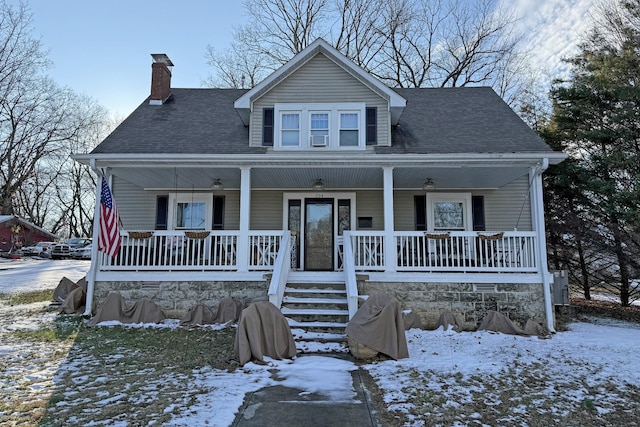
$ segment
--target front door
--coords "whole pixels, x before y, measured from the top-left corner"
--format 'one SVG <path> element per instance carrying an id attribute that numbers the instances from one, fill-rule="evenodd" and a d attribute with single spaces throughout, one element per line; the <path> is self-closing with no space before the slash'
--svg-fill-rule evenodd
<path id="1" fill-rule="evenodd" d="M 304 238 L 304 264 L 306 270 L 326 271 L 330 271 L 334 269 L 334 199 L 326 199 L 305 199 L 305 217 Z"/>

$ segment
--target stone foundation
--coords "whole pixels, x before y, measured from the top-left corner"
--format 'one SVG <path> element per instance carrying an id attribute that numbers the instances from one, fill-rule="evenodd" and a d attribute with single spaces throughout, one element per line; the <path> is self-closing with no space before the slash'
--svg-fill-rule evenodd
<path id="1" fill-rule="evenodd" d="M 92 307 L 94 314 L 110 292 L 117 292 L 123 297 L 129 306 L 133 304 L 138 300 L 144 298 L 151 299 L 162 308 L 168 318 L 181 318 L 191 306 L 202 303 L 213 309 L 218 306 L 219 302 L 224 298 L 233 297 L 241 301 L 244 307 L 257 300 L 266 300 L 268 291 L 269 283 L 265 281 L 249 282 L 217 281 L 213 282 L 96 282 Z"/>
<path id="2" fill-rule="evenodd" d="M 373 282 L 366 280 L 359 282 L 358 288 L 359 294 L 385 293 L 395 296 L 400 302 L 404 310 L 412 310 L 420 317 L 425 329 L 435 329 L 440 313 L 444 311 L 450 311 L 461 321 L 465 330 L 475 330 L 489 311 L 498 311 L 523 328 L 529 318 L 546 325 L 545 316 L 544 294 L 542 284 L 481 284 L 477 285 L 458 283 L 403 283 Z"/>

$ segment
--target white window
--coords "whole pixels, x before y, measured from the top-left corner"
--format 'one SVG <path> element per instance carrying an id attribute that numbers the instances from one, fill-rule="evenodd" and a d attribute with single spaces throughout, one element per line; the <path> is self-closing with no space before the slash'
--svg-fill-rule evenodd
<path id="1" fill-rule="evenodd" d="M 300 114 L 292 112 L 286 112 L 281 114 L 281 130 L 282 134 L 281 140 L 282 146 L 289 147 L 300 147 Z"/>
<path id="2" fill-rule="evenodd" d="M 327 112 L 310 112 L 310 138 L 311 146 L 315 147 L 324 146 L 328 146 L 329 128 L 329 118 L 330 114 Z"/>
<path id="3" fill-rule="evenodd" d="M 427 193 L 427 221 L 428 229 L 434 231 L 463 231 L 472 229 L 471 206 L 471 193 Z"/>
<path id="4" fill-rule="evenodd" d="M 200 194 L 174 193 L 170 195 L 170 201 L 172 208 L 170 212 L 169 224 L 176 230 L 207 230 L 211 228 L 212 208 L 212 194 Z"/>
<path id="5" fill-rule="evenodd" d="M 366 148 L 365 137 L 365 103 L 343 103 L 341 104 L 274 104 L 275 115 L 274 132 L 275 137 L 274 150 L 333 150 L 346 149 L 350 150 Z"/>
<path id="6" fill-rule="evenodd" d="M 359 144 L 359 112 L 346 112 L 344 113 L 340 113 L 340 146 L 345 147 L 357 147 Z"/>

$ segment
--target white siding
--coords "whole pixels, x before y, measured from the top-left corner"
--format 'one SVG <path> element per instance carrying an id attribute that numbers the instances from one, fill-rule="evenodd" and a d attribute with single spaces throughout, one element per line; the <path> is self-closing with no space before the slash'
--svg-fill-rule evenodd
<path id="1" fill-rule="evenodd" d="M 390 120 L 388 110 L 388 102 L 360 82 L 322 54 L 318 54 L 271 90 L 254 102 L 250 125 L 250 136 L 251 146 L 262 146 L 262 112 L 264 107 L 273 107 L 275 103 L 331 103 L 364 102 L 367 107 L 377 107 L 378 111 L 377 124 L 377 137 L 378 145 L 389 145 Z"/>
<path id="2" fill-rule="evenodd" d="M 251 215 L 250 228 L 253 230 L 281 230 L 283 222 L 282 216 L 283 196 L 283 191 L 252 191 L 251 196 Z"/>
<path id="3" fill-rule="evenodd" d="M 162 195 L 168 195 L 168 192 L 156 191 L 147 191 L 124 180 L 114 177 L 113 182 L 113 193 L 121 219 L 124 230 L 154 230 L 156 222 L 156 204 L 157 196 Z M 226 191 L 221 193 L 217 192 L 214 195 L 225 195 L 224 228 L 228 230 L 235 230 L 239 229 L 239 191 Z"/>
<path id="4" fill-rule="evenodd" d="M 362 229 L 363 231 L 370 230 L 384 230 L 384 216 L 383 195 L 383 191 L 359 191 L 356 196 L 356 228 L 357 226 L 357 217 L 371 217 L 373 224 L 372 228 Z"/>
<path id="5" fill-rule="evenodd" d="M 528 174 L 498 190 L 472 194 L 484 195 L 485 216 L 486 230 L 512 230 L 517 227 L 518 231 L 531 231 L 532 227 L 529 190 Z"/>
<path id="6" fill-rule="evenodd" d="M 152 230 L 155 228 L 156 214 L 156 197 L 164 193 L 147 191 L 126 181 L 114 176 L 113 178 L 112 191 L 122 223 L 124 230 Z"/>
<path id="7" fill-rule="evenodd" d="M 414 195 L 424 195 L 424 192 L 412 191 L 396 191 L 394 194 L 394 226 L 396 231 L 415 231 Z"/>
<path id="8" fill-rule="evenodd" d="M 225 191 L 221 193 L 215 193 L 215 195 L 224 195 L 225 199 L 224 226 L 225 230 L 239 230 L 240 212 L 240 191 Z"/>

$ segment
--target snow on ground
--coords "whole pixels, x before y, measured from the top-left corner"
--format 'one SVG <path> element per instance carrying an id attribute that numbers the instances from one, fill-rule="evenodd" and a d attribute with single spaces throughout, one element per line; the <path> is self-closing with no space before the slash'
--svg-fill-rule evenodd
<path id="1" fill-rule="evenodd" d="M 501 424 L 525 425 L 532 402 L 540 401 L 538 411 L 550 411 L 560 422 L 569 409 L 590 401 L 599 415 L 617 409 L 626 391 L 640 383 L 640 325 L 594 318 L 590 323 L 577 322 L 569 324 L 569 330 L 544 339 L 480 332 L 429 331 L 413 329 L 406 332 L 410 358 L 397 361 L 387 360 L 364 365 L 380 387 L 388 409 L 407 414 L 411 426 L 422 426 L 429 417 L 443 415 L 437 411 L 454 410 L 481 396 L 488 405 L 505 397 L 497 395 L 501 386 L 513 386 L 517 390 L 528 390 L 528 396 L 511 396 L 511 414 L 499 420 Z M 268 360 L 266 365 L 250 363 L 234 372 L 206 368 L 195 370 L 189 378 L 174 376 L 160 381 L 184 382 L 185 396 L 173 399 L 164 412 L 173 414 L 171 425 L 201 425 L 214 419 L 217 426 L 230 426 L 246 394 L 277 383 L 300 389 L 302 393 L 319 392 L 336 401 L 348 401 L 355 396 L 349 372 L 358 367 L 352 362 L 321 355 L 307 355 L 291 360 Z M 0 388 L 19 390 L 21 381 L 31 384 L 33 394 L 52 389 L 56 376 L 66 371 L 79 369 L 80 363 L 66 357 L 53 364 L 33 363 L 52 351 L 47 345 L 29 347 L 17 341 L 0 344 L 0 365 L 7 367 L 11 374 L 0 378 Z M 90 263 L 79 261 L 20 260 L 0 263 L 0 293 L 28 291 L 37 288 L 54 288 L 63 275 L 76 280 L 86 273 Z M 8 322 L 18 316 L 17 308 L 0 303 L 0 333 L 36 328 L 52 320 L 52 315 L 38 312 L 36 307 L 19 306 L 21 313 L 33 310 L 33 315 L 18 322 Z M 417 408 L 425 392 L 436 394 L 442 403 L 439 407 Z M 303 351 L 344 351 L 338 344 L 307 344 Z M 76 381 L 100 382 L 99 378 L 90 378 L 90 372 L 79 372 Z M 150 383 L 148 399 L 153 399 L 157 387 Z M 164 327 L 177 327 L 177 321 L 168 321 Z M 638 402 L 625 402 L 637 412 Z M 537 380 L 541 385 L 540 389 L 531 388 Z M 90 367 L 90 360 L 84 359 L 82 365 Z M 470 414 L 467 423 L 479 414 Z M 105 401 L 119 396 L 105 396 Z M 518 414 L 525 418 L 512 418 Z"/>
<path id="2" fill-rule="evenodd" d="M 62 277 L 66 276 L 75 282 L 86 275 L 90 266 L 90 262 L 85 260 L 54 260 L 35 257 L 24 257 L 20 259 L 12 259 L 0 258 L 0 294 L 7 294 L 17 292 L 24 292 L 48 289 L 55 289 Z"/>

